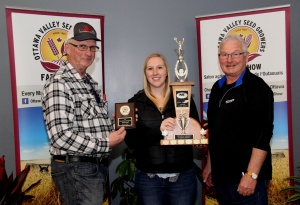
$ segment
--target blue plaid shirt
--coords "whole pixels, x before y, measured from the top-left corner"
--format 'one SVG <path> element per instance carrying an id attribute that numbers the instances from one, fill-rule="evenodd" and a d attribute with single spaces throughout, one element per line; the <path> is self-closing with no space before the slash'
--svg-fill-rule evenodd
<path id="1" fill-rule="evenodd" d="M 108 116 L 108 106 L 101 96 L 98 104 L 93 94 L 91 86 L 92 84 L 95 89 L 97 94 L 99 95 L 98 83 L 94 82 L 90 75 L 86 74 L 86 80 L 90 80 L 91 84 L 86 83 L 77 71 L 73 68 L 71 64 L 67 64 L 66 66 L 60 68 L 45 84 L 42 95 L 42 104 L 44 120 L 46 125 L 48 136 L 50 140 L 50 153 L 53 155 L 67 155 L 65 154 L 81 156 L 107 157 L 110 151 L 108 137 L 113 128 L 110 118 Z"/>

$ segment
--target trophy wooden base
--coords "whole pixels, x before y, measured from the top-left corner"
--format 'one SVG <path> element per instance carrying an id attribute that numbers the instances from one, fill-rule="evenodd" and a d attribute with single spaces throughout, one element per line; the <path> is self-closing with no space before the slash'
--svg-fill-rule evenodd
<path id="1" fill-rule="evenodd" d="M 173 131 L 168 131 L 168 135 L 163 137 L 165 138 L 160 141 L 161 146 L 162 145 L 204 145 L 208 144 L 208 140 L 207 138 L 203 138 L 200 133 L 201 127 L 199 123 L 195 119 L 191 118 L 190 119 L 189 124 L 185 130 L 186 135 L 193 135 L 193 138 L 191 139 L 176 139 L 176 136 L 178 136 L 182 135 L 182 131 L 179 127 L 177 124 L 175 128 Z"/>
<path id="2" fill-rule="evenodd" d="M 162 145 L 204 145 L 208 144 L 208 139 L 199 139 L 201 140 L 197 139 L 174 139 L 170 140 L 161 140 L 160 143 Z"/>

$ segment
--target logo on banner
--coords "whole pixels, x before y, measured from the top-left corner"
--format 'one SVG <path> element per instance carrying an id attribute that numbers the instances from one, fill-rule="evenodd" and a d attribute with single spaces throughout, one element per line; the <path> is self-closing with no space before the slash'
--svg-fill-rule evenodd
<path id="1" fill-rule="evenodd" d="M 234 34 L 238 35 L 242 38 L 243 38 L 246 43 L 248 47 L 249 56 L 248 61 L 249 62 L 260 56 L 262 56 L 262 53 L 265 52 L 266 46 L 267 44 L 265 35 L 263 29 L 258 25 L 254 22 L 249 20 L 236 20 L 224 27 L 223 32 L 219 34 L 218 44 L 221 44 L 220 43 L 225 36 L 229 34 Z"/>
<path id="2" fill-rule="evenodd" d="M 51 73 L 55 72 L 60 67 L 65 64 L 67 60 L 66 57 L 65 43 L 67 39 L 67 34 L 70 29 L 73 26 L 65 22 L 53 21 L 54 22 L 49 22 L 39 28 L 33 38 L 32 50 L 33 52 L 33 57 L 36 61 L 40 61 L 41 66 L 47 71 Z M 53 74 L 41 74 L 41 80 L 46 80 Z"/>

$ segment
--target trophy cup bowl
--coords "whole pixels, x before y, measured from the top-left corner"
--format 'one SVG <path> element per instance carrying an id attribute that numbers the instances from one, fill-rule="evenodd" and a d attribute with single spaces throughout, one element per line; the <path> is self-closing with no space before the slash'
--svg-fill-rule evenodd
<path id="1" fill-rule="evenodd" d="M 185 131 L 185 130 L 187 127 L 189 123 L 189 121 L 190 119 L 183 116 L 181 116 L 181 117 L 177 119 L 177 124 L 180 128 L 182 131 L 181 135 L 182 134 L 186 134 Z"/>

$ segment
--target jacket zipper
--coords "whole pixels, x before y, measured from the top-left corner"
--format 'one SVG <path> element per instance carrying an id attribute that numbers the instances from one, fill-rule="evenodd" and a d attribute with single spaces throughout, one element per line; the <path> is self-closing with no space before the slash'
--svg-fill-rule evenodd
<path id="1" fill-rule="evenodd" d="M 239 86 L 241 85 L 238 85 L 238 86 L 230 88 L 225 92 L 219 102 L 219 109 L 221 107 L 221 103 L 225 96 L 230 90 Z"/>

